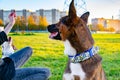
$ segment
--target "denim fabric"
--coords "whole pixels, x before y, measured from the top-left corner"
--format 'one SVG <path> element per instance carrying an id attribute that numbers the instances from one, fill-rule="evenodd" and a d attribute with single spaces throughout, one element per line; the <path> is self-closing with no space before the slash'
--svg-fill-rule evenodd
<path id="1" fill-rule="evenodd" d="M 50 73 L 49 69 L 45 68 L 23 68 L 19 69 L 16 69 L 16 76 L 11 80 L 47 80 L 49 78 L 50 74 Z"/>
<path id="2" fill-rule="evenodd" d="M 16 52 L 9 57 L 14 61 L 14 62 L 16 70 L 16 74 L 14 78 L 11 80 L 47 80 L 49 78 L 50 74 L 50 72 L 48 68 L 20 68 L 29 58 L 32 54 L 32 49 L 30 47 L 26 47 Z"/>
<path id="3" fill-rule="evenodd" d="M 29 59 L 32 54 L 32 48 L 28 47 L 26 47 L 16 52 L 9 57 L 14 61 L 15 68 L 19 68 L 20 67 Z"/>

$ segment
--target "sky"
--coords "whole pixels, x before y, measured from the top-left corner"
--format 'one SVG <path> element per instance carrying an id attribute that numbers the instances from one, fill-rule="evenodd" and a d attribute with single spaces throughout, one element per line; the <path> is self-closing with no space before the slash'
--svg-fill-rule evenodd
<path id="1" fill-rule="evenodd" d="M 64 5 L 65 0 L 0 0 L 0 9 L 9 10 L 14 9 L 18 10 L 27 9 L 33 11 L 40 9 L 59 9 L 61 11 L 63 10 L 65 6 Z M 120 0 L 84 0 L 86 1 L 86 5 L 87 11 L 91 12 L 90 13 L 90 15 L 89 19 L 91 20 L 93 18 L 104 18 L 111 19 L 112 17 L 112 15 L 114 19 L 118 19 L 120 16 Z"/>

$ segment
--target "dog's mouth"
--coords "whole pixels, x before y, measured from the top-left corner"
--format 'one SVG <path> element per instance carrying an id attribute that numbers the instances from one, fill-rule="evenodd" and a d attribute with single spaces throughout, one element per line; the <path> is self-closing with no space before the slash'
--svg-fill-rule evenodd
<path id="1" fill-rule="evenodd" d="M 51 32 L 50 36 L 49 37 L 49 38 L 54 39 L 54 36 L 55 38 L 58 34 L 58 32 Z"/>
<path id="2" fill-rule="evenodd" d="M 62 40 L 61 39 L 60 35 L 59 30 L 56 26 L 56 24 L 51 24 L 53 25 L 49 25 L 47 28 L 50 33 L 50 34 L 49 38 L 58 40 Z"/>

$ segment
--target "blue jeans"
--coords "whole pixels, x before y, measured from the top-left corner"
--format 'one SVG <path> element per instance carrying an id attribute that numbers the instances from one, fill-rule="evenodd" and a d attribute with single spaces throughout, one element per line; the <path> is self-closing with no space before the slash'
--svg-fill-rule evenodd
<path id="1" fill-rule="evenodd" d="M 49 76 L 50 76 L 50 72 L 48 68 L 20 68 L 29 58 L 32 54 L 32 49 L 30 47 L 26 47 L 16 52 L 9 57 L 14 61 L 14 62 L 16 70 L 16 74 L 14 78 L 11 80 L 48 80 Z"/>

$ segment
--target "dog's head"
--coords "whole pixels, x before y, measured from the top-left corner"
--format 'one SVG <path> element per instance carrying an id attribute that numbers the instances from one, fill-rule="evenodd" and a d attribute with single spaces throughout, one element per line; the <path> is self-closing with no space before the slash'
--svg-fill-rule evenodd
<path id="1" fill-rule="evenodd" d="M 59 40 L 65 41 L 68 40 L 72 46 L 73 47 L 75 48 L 77 52 L 81 52 L 86 50 L 93 46 L 94 42 L 88 27 L 87 28 L 87 24 L 89 13 L 89 12 L 84 13 L 81 17 L 78 17 L 76 13 L 76 11 L 74 5 L 74 0 L 72 0 L 72 2 L 70 4 L 68 16 L 66 16 L 62 17 L 58 23 L 54 24 L 48 26 L 48 30 L 51 34 L 50 33 L 50 38 L 54 39 Z"/>

